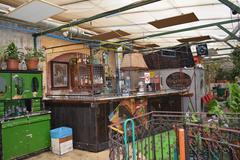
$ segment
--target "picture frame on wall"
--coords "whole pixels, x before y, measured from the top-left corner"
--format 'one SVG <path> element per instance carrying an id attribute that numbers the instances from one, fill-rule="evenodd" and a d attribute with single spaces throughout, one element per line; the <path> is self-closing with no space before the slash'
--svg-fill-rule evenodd
<path id="1" fill-rule="evenodd" d="M 51 64 L 51 76 L 52 88 L 55 89 L 59 89 L 68 88 L 69 86 L 69 63 L 67 62 L 58 62 L 52 61 Z"/>

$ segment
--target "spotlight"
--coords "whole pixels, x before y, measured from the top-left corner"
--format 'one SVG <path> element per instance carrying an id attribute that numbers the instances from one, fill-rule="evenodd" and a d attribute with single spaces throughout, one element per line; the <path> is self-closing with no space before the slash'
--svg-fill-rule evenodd
<path id="1" fill-rule="evenodd" d="M 235 15 L 239 13 L 235 10 L 232 10 L 232 14 Z"/>

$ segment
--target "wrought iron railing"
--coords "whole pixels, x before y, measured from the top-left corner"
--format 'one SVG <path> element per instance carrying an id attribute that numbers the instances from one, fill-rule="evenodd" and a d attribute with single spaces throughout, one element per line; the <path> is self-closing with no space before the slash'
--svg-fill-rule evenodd
<path id="1" fill-rule="evenodd" d="M 216 125 L 219 127 L 211 127 L 207 122 L 208 118 L 205 113 L 194 113 L 172 112 L 164 112 L 156 111 L 145 114 L 145 115 L 133 118 L 135 125 L 135 134 L 136 154 L 137 160 L 163 160 L 167 159 L 175 160 L 179 159 L 179 154 L 178 129 L 183 128 L 185 129 L 186 159 L 203 160 L 207 159 L 212 160 L 219 159 L 226 160 L 230 159 L 237 160 L 240 158 L 239 151 L 240 143 L 239 126 L 240 119 L 238 114 L 234 115 L 230 114 L 224 118 L 228 118 L 228 128 L 219 128 L 222 124 Z M 128 141 L 129 139 L 128 146 L 124 145 L 124 141 L 123 122 L 122 123 L 111 125 L 109 134 L 110 160 L 133 160 L 133 154 L 132 137 L 130 127 L 127 131 Z M 230 129 L 231 127 L 235 129 Z"/>
<path id="2" fill-rule="evenodd" d="M 195 124 L 187 123 L 185 129 L 186 129 L 186 133 L 188 133 L 187 137 L 188 155 L 187 153 L 188 159 L 199 160 L 240 160 L 240 130 L 236 130 L 227 128 L 222 128 L 210 127 L 205 125 L 199 124 Z"/>

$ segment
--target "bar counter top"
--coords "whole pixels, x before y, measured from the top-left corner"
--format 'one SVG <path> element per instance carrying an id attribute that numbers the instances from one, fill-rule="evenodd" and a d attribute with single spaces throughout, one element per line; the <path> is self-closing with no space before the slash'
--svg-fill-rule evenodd
<path id="1" fill-rule="evenodd" d="M 93 102 L 112 101 L 116 101 L 124 99 L 139 98 L 145 98 L 145 97 L 149 98 L 170 95 L 177 95 L 184 96 L 189 94 L 187 90 L 161 90 L 163 91 L 153 92 L 145 92 L 142 94 L 132 94 L 128 96 L 124 96 L 120 95 L 119 96 L 112 94 L 104 95 L 100 95 L 88 96 L 76 94 L 60 95 L 50 95 L 43 99 L 46 101 L 74 101 L 89 102 Z"/>

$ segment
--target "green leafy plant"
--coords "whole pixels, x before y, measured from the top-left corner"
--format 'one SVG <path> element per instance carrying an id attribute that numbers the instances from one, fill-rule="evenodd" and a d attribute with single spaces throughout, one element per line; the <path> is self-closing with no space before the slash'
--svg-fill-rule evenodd
<path id="1" fill-rule="evenodd" d="M 204 75 L 205 79 L 205 83 L 209 86 L 210 86 L 210 83 L 214 83 L 215 82 L 215 78 L 220 67 L 220 63 L 214 62 L 208 64 L 204 64 L 205 72 L 205 77 Z"/>
<path id="2" fill-rule="evenodd" d="M 3 50 L 3 56 L 5 60 L 10 59 L 14 59 L 21 60 L 23 57 L 23 52 L 20 52 L 16 45 L 12 42 L 12 43 L 9 44 L 6 49 Z"/>
<path id="3" fill-rule="evenodd" d="M 226 105 L 225 104 L 221 104 L 216 100 L 215 99 L 211 101 L 208 104 L 208 114 L 213 114 L 212 119 L 208 119 L 210 120 L 208 121 L 210 126 L 216 126 L 214 127 L 221 126 L 228 127 L 229 125 L 229 121 L 224 111 L 224 107 L 222 107 Z"/>
<path id="4" fill-rule="evenodd" d="M 216 75 L 215 80 L 224 80 L 233 81 L 234 76 L 233 78 L 232 76 L 232 70 L 226 70 L 222 68 L 219 68 Z"/>
<path id="5" fill-rule="evenodd" d="M 227 100 L 226 106 L 227 104 L 227 106 L 231 112 L 239 113 L 240 111 L 240 86 L 236 83 L 231 83 L 233 84 L 228 84 L 229 96 Z"/>
<path id="6" fill-rule="evenodd" d="M 28 50 L 26 55 L 25 56 L 26 61 L 27 60 L 35 58 L 37 58 L 41 61 L 44 61 L 45 59 L 44 51 L 40 49 L 39 50 L 33 49 L 29 50 Z"/>
<path id="7" fill-rule="evenodd" d="M 208 103 L 208 112 L 209 114 L 213 114 L 217 116 L 218 117 L 220 117 L 224 115 L 223 107 L 220 105 L 218 101 L 214 99 L 215 100 L 213 100 Z"/>
<path id="8" fill-rule="evenodd" d="M 231 55 L 232 62 L 234 65 L 232 72 L 232 76 L 233 78 L 237 76 L 240 76 L 240 47 L 236 47 L 238 48 L 235 48 Z"/>

